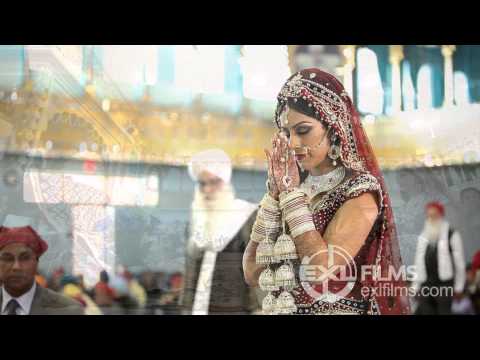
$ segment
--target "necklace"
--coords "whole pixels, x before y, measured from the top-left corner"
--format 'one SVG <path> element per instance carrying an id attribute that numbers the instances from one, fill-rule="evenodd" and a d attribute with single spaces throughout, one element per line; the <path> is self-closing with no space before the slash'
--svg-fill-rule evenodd
<path id="1" fill-rule="evenodd" d="M 303 185 L 304 189 L 311 194 L 323 193 L 329 191 L 339 185 L 343 180 L 345 176 L 345 167 L 340 166 L 328 173 L 323 175 L 315 176 L 309 175 L 306 179 Z"/>

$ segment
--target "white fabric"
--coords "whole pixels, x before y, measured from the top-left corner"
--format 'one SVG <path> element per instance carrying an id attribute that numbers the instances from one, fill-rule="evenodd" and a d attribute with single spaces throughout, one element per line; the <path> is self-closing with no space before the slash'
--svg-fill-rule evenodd
<path id="1" fill-rule="evenodd" d="M 437 246 L 438 273 L 440 280 L 445 281 L 452 279 L 454 270 L 449 250 L 448 240 L 449 224 L 447 221 L 443 221 L 441 225 L 440 235 Z M 454 291 L 459 293 L 463 291 L 466 279 L 464 254 L 462 240 L 458 231 L 454 231 L 452 235 L 451 242 L 453 259 L 455 266 Z M 426 281 L 426 276 L 425 253 L 430 240 L 424 231 L 418 238 L 415 260 L 416 272 L 416 278 L 414 282 L 414 286 L 417 291 L 420 289 L 422 283 Z"/>
<path id="2" fill-rule="evenodd" d="M 189 246 L 193 246 L 205 250 L 198 279 L 193 305 L 192 314 L 197 315 L 207 315 L 210 299 L 212 281 L 217 255 L 219 252 L 223 251 L 233 238 L 237 234 L 253 212 L 257 209 L 257 205 L 239 199 L 235 199 L 228 208 L 216 210 L 220 215 L 214 223 L 214 229 L 207 230 L 197 217 L 196 221 L 193 224 L 191 237 L 189 241 Z M 207 218 L 201 219 L 207 221 Z"/>
<path id="3" fill-rule="evenodd" d="M 17 298 L 11 296 L 3 287 L 1 288 L 2 294 L 2 315 L 7 315 L 6 307 L 11 299 L 15 299 L 20 306 L 16 311 L 18 315 L 27 315 L 30 313 L 31 307 L 35 293 L 37 284 L 34 282 L 32 288 L 27 292 L 21 296 Z"/>
<path id="4" fill-rule="evenodd" d="M 189 174 L 192 179 L 196 181 L 198 177 L 203 171 L 207 171 L 212 174 L 222 179 L 226 184 L 230 183 L 232 171 L 232 167 L 230 158 L 223 150 L 217 149 L 210 149 L 196 154 L 192 157 L 188 167 Z"/>
<path id="5" fill-rule="evenodd" d="M 193 245 L 200 249 L 209 250 L 219 252 L 224 249 L 240 229 L 249 217 L 257 207 L 256 205 L 240 199 L 235 199 L 228 203 L 224 202 L 223 208 L 205 209 L 198 208 L 193 210 L 191 233 L 189 242 Z"/>
<path id="6" fill-rule="evenodd" d="M 209 304 L 214 270 L 215 268 L 216 258 L 218 253 L 214 251 L 206 250 L 204 254 L 203 260 L 201 266 L 196 289 L 192 311 L 192 315 L 208 315 Z"/>

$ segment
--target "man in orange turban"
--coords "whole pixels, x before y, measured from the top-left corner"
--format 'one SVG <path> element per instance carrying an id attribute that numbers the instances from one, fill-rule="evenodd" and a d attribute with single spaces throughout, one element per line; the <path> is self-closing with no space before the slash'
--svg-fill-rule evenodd
<path id="1" fill-rule="evenodd" d="M 55 292 L 36 285 L 35 278 L 37 272 L 39 259 L 48 248 L 47 243 L 31 228 L 31 226 L 15 228 L 0 227 L 0 282 L 2 286 L 0 290 L 0 315 L 53 315 L 57 314 L 70 315 L 83 315 L 83 309 L 79 303 Z"/>

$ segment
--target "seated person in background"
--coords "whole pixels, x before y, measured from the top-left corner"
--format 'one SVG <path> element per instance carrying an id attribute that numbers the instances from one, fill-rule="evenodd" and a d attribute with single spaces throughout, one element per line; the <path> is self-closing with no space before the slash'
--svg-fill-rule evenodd
<path id="1" fill-rule="evenodd" d="M 467 276 L 466 277 L 466 283 L 463 292 L 454 297 L 452 304 L 452 314 L 459 315 L 474 315 L 475 311 L 470 292 L 471 275 L 470 277 L 471 264 L 467 264 L 466 269 Z"/>
<path id="2" fill-rule="evenodd" d="M 61 282 L 62 278 L 66 275 L 63 267 L 60 267 L 54 271 L 50 278 L 48 282 L 48 286 L 47 287 L 52 290 L 58 292 L 61 290 Z"/>
<path id="3" fill-rule="evenodd" d="M 476 314 L 480 314 L 480 269 L 477 269 L 478 266 L 475 266 L 475 263 L 467 265 L 467 282 L 466 287 L 474 308 Z M 473 260 L 475 261 L 475 256 Z M 477 254 L 480 254 L 478 251 Z"/>
<path id="4" fill-rule="evenodd" d="M 125 269 L 124 276 L 127 281 L 129 292 L 131 297 L 135 300 L 138 309 L 144 309 L 146 305 L 147 299 L 147 294 L 144 288 L 131 272 Z"/>
<path id="5" fill-rule="evenodd" d="M 35 279 L 38 269 L 39 258 L 48 248 L 47 243 L 28 225 L 27 227 L 14 228 L 0 227 L 0 280 L 3 284 L 0 290 L 0 306 L 1 315 L 83 315 L 83 309 L 78 302 L 55 292 L 37 285 Z"/>
<path id="6" fill-rule="evenodd" d="M 103 269 L 100 273 L 100 277 L 99 282 L 95 285 L 94 292 L 94 299 L 97 305 L 101 307 L 110 307 L 114 304 L 114 300 L 116 296 L 115 291 L 110 287 L 109 282 L 109 277 L 108 273 Z"/>
<path id="7" fill-rule="evenodd" d="M 62 280 L 62 294 L 79 302 L 83 306 L 85 315 L 101 315 L 103 314 L 99 307 L 95 303 L 92 299 L 83 289 L 80 283 L 81 279 L 79 277 L 71 276 L 65 276 Z"/>
<path id="8" fill-rule="evenodd" d="M 48 287 L 48 283 L 46 279 L 42 274 L 38 273 L 37 275 L 36 273 L 35 279 L 36 283 L 41 286 L 41 287 L 46 288 Z"/>

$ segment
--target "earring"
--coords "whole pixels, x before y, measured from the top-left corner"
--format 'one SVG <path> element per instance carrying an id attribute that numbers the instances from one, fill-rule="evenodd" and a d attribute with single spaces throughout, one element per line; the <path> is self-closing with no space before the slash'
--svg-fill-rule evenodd
<path id="1" fill-rule="evenodd" d="M 340 157 L 340 147 L 337 145 L 332 145 L 329 150 L 328 152 L 328 156 L 333 162 L 332 161 L 333 166 L 336 166 L 337 164 L 336 160 Z"/>
<path id="2" fill-rule="evenodd" d="M 289 108 L 287 103 L 284 110 L 281 114 L 280 117 L 280 122 L 282 126 L 286 126 L 288 123 L 288 117 Z"/>

